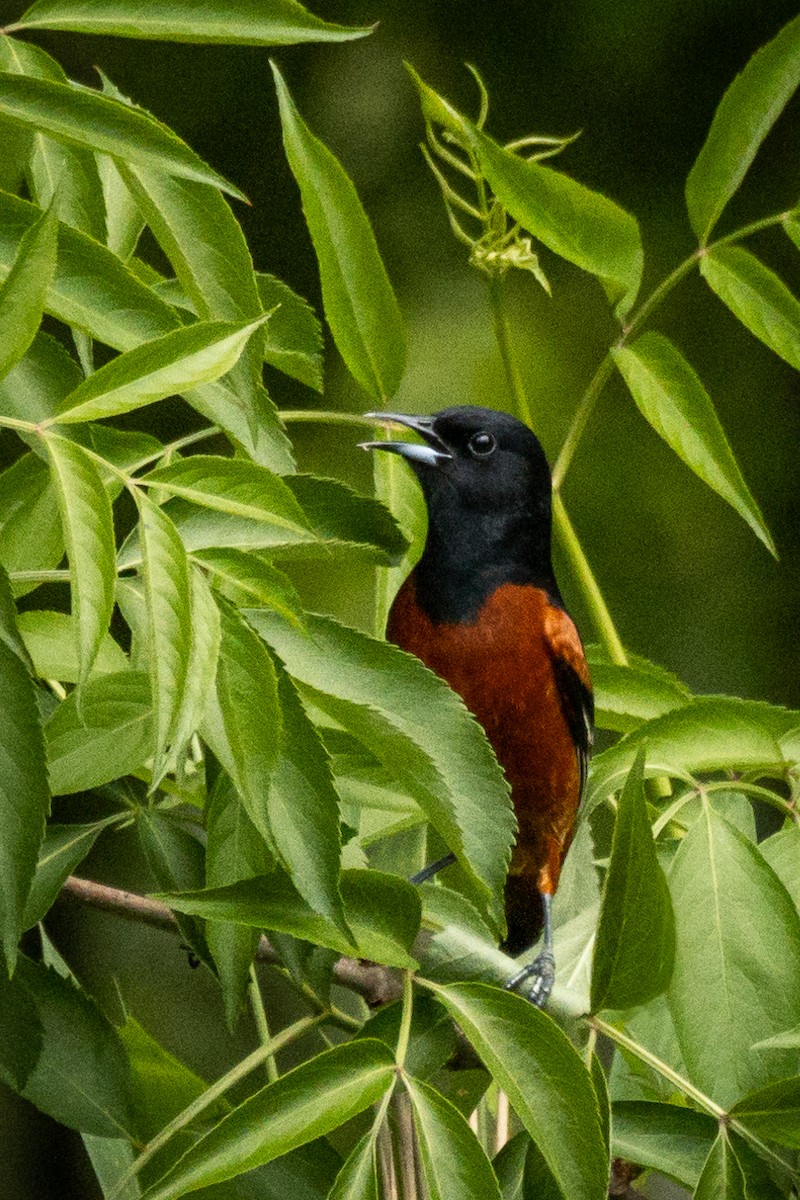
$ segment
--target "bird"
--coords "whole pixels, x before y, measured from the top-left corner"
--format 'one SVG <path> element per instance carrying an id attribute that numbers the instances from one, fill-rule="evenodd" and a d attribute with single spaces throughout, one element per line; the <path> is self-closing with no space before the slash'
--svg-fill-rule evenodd
<path id="1" fill-rule="evenodd" d="M 510 414 L 479 406 L 455 406 L 427 415 L 386 412 L 366 414 L 376 424 L 413 430 L 423 441 L 372 441 L 361 443 L 363 449 L 398 454 L 408 463 L 420 484 L 428 514 L 428 529 L 422 555 L 393 600 L 387 624 L 386 638 L 414 655 L 452 687 L 482 726 L 511 787 L 518 829 L 504 894 L 507 934 L 501 948 L 516 958 L 542 938 L 541 952 L 505 983 L 510 990 L 528 984 L 527 997 L 540 1008 L 547 1004 L 555 978 L 551 903 L 574 831 L 591 751 L 594 711 L 592 686 L 581 637 L 564 604 L 553 570 L 551 554 L 552 477 L 541 443 L 528 426 Z M 425 879 L 455 859 L 452 854 L 421 871 L 415 880 Z"/>

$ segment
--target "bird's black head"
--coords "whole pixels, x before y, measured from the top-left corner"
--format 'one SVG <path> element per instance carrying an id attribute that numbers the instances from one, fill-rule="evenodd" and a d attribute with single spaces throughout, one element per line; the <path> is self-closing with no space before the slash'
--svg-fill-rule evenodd
<path id="1" fill-rule="evenodd" d="M 486 598 L 502 583 L 530 584 L 544 588 L 555 601 L 559 599 L 550 559 L 551 515 L 551 475 L 539 439 L 521 422 L 508 414 L 480 407 L 459 406 L 426 417 L 392 413 L 369 414 L 390 424 L 406 426 L 422 436 L 424 443 L 390 442 L 364 442 L 365 448 L 391 451 L 406 458 L 420 482 L 428 509 L 429 527 L 425 550 L 415 573 L 417 600 L 435 622 L 473 619 Z"/>

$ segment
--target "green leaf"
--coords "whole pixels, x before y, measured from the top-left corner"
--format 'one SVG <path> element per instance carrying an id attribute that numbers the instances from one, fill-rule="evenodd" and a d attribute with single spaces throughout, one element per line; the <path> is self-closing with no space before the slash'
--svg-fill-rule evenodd
<path id="1" fill-rule="evenodd" d="M 205 876 L 205 856 L 204 847 L 195 835 L 168 812 L 154 807 L 141 808 L 137 816 L 137 831 L 147 864 L 158 887 L 165 891 L 182 890 L 190 891 L 202 887 Z M 207 963 L 211 961 L 203 923 L 191 916 L 178 912 L 176 918 L 184 941 L 200 960 Z"/>
<path id="2" fill-rule="evenodd" d="M 262 521 L 303 534 L 309 530 L 308 521 L 286 482 L 265 468 L 242 459 L 225 459 L 218 456 L 196 455 L 154 470 L 144 477 L 146 483 L 160 488 L 170 494 L 230 515 L 254 521 Z"/>
<path id="3" fill-rule="evenodd" d="M 25 907 L 24 926 L 27 930 L 38 923 L 48 912 L 58 895 L 64 882 L 88 854 L 101 832 L 119 819 L 116 814 L 105 819 L 89 824 L 49 825 L 39 852 L 38 862 Z"/>
<path id="4" fill-rule="evenodd" d="M 248 610 L 247 619 L 276 650 L 293 678 L 309 691 L 316 704 L 367 745 L 372 752 L 408 790 L 455 853 L 478 889 L 494 924 L 502 925 L 504 878 L 513 836 L 513 817 L 506 784 L 483 733 L 452 691 L 416 660 L 391 646 L 321 617 L 307 617 L 308 636 L 304 636 L 273 613 Z M 431 725 L 430 712 L 436 712 L 435 725 Z"/>
<path id="5" fill-rule="evenodd" d="M 194 553 L 193 558 L 209 573 L 213 585 L 228 599 L 237 605 L 263 607 L 273 609 L 299 628 L 305 627 L 301 600 L 291 580 L 282 572 L 254 554 L 232 549 L 208 549 Z"/>
<path id="6" fill-rule="evenodd" d="M 74 622 L 69 615 L 59 612 L 35 610 L 21 613 L 18 620 L 18 626 L 38 677 L 69 683 L 78 683 L 80 671 L 75 642 Z M 104 674 L 123 671 L 127 668 L 127 657 L 108 632 L 104 637 L 93 667 L 93 673 Z"/>
<path id="7" fill-rule="evenodd" d="M 356 1145 L 343 1165 L 328 1195 L 328 1200 L 379 1200 L 376 1154 L 376 1141 L 377 1131 L 374 1127 L 371 1132 L 365 1135 Z"/>
<path id="8" fill-rule="evenodd" d="M 21 957 L 18 966 L 19 978 L 33 997 L 43 1033 L 41 1054 L 22 1091 L 22 1095 L 43 1112 L 70 1128 L 107 1137 L 131 1136 L 133 1132 L 130 1105 L 128 1062 L 117 1031 L 94 1004 L 71 980 L 63 978 L 54 970 Z"/>
<path id="9" fill-rule="evenodd" d="M 0 694 L 2 698 L 3 718 L 0 736 L 0 817 L 3 833 L 0 843 L 0 941 L 9 976 L 13 971 L 19 935 L 24 927 L 24 911 L 34 874 L 50 801 L 44 746 L 34 687 L 28 671 L 27 655 L 19 639 L 13 620 L 14 606 L 5 572 L 0 569 Z"/>
<path id="10" fill-rule="evenodd" d="M 284 482 L 300 505 L 321 543 L 367 550 L 369 558 L 382 564 L 394 564 L 400 561 L 408 546 L 408 541 L 394 518 L 384 505 L 370 497 L 363 496 L 339 480 L 304 474 L 295 474 L 285 478 Z"/>
<path id="11" fill-rule="evenodd" d="M 265 311 L 272 311 L 264 351 L 265 362 L 321 393 L 323 389 L 322 360 L 324 344 L 320 322 L 311 306 L 283 282 L 272 275 L 257 274 L 257 283 L 260 300 Z"/>
<path id="12" fill-rule="evenodd" d="M 435 995 L 448 1009 L 498 1084 L 507 1094 L 514 1109 L 543 1156 L 563 1195 L 573 1200 L 604 1200 L 607 1194 L 608 1160 L 601 1130 L 597 1098 L 587 1071 L 570 1042 L 548 1016 L 520 997 L 482 984 L 464 984 L 441 987 L 432 984 Z"/>
<path id="13" fill-rule="evenodd" d="M 682 707 L 643 724 L 617 744 L 594 758 L 583 810 L 586 815 L 600 802 L 622 786 L 641 742 L 646 740 L 648 748 L 647 776 L 669 774 L 685 779 L 687 774 L 723 770 L 777 770 L 782 775 L 785 759 L 778 739 L 796 723 L 796 713 L 756 702 L 750 702 L 728 697 L 698 697 Z"/>
<path id="14" fill-rule="evenodd" d="M 785 232 L 796 248 L 800 249 L 800 220 L 794 217 L 786 216 L 781 223 Z"/>
<path id="15" fill-rule="evenodd" d="M 81 1139 L 103 1195 L 107 1199 L 113 1195 L 117 1182 L 133 1163 L 135 1158 L 135 1152 L 132 1143 L 126 1139 L 101 1137 L 92 1134 L 82 1133 Z M 114 1200 L 138 1200 L 141 1194 L 135 1179 L 119 1191 Z"/>
<path id="16" fill-rule="evenodd" d="M 0 1027 L 4 1031 L 0 1044 L 0 1080 L 15 1091 L 21 1091 L 35 1066 L 41 1053 L 42 1041 L 42 1028 L 33 998 L 18 976 L 10 979 L 4 970 L 0 975 Z"/>
<path id="17" fill-rule="evenodd" d="M 686 199 L 691 224 L 700 242 L 705 242 L 728 202 L 737 190 L 762 143 L 800 82 L 800 17 L 788 23 L 773 40 L 757 51 L 727 90 L 716 112 L 707 138 L 687 178 Z"/>
<path id="18" fill-rule="evenodd" d="M 133 1108 L 140 1137 L 148 1141 L 207 1090 L 207 1083 L 167 1050 L 132 1016 L 127 1015 L 119 1033 L 129 1059 L 131 1071 Z M 207 1115 L 221 1117 L 226 1109 L 223 1101 L 206 1110 Z"/>
<path id="19" fill-rule="evenodd" d="M 800 827 L 795 824 L 777 833 L 760 843 L 759 849 L 763 857 L 784 885 L 795 903 L 795 907 L 800 911 Z"/>
<path id="20" fill-rule="evenodd" d="M 222 637 L 217 675 L 216 706 L 213 699 L 207 714 L 204 735 L 215 755 L 233 780 L 249 817 L 269 846 L 274 847 L 268 816 L 268 798 L 280 751 L 282 720 L 276 670 L 269 652 L 254 632 L 233 612 L 223 605 L 221 612 L 221 629 Z"/>
<path id="21" fill-rule="evenodd" d="M 0 377 L 5 376 L 24 355 L 33 341 L 41 322 L 47 294 L 55 271 L 58 221 L 54 212 L 50 209 L 22 236 L 16 257 L 0 290 Z"/>
<path id="22" fill-rule="evenodd" d="M 114 530 L 110 499 L 94 461 L 76 444 L 61 437 L 48 434 L 45 441 L 51 465 L 51 475 L 58 499 L 70 572 L 72 607 L 80 665 L 80 684 L 86 681 L 105 637 L 113 608 L 116 577 Z"/>
<path id="23" fill-rule="evenodd" d="M 674 675 L 646 659 L 631 654 L 627 665 L 622 666 L 613 662 L 604 647 L 597 645 L 586 646 L 586 654 L 591 673 L 595 702 L 595 719 L 597 727 L 623 733 L 631 732 L 644 722 L 684 706 L 691 698 L 691 693 Z"/>
<path id="24" fill-rule="evenodd" d="M 741 474 L 709 396 L 693 369 L 674 346 L 662 335 L 649 331 L 630 346 L 612 350 L 613 357 L 642 414 L 676 454 L 709 486 L 731 505 L 747 523 L 771 553 L 775 554 L 775 547 L 760 511 Z"/>
<path id="25" fill-rule="evenodd" d="M 800 1077 L 796 1076 L 770 1085 L 746 1096 L 734 1105 L 730 1114 L 745 1130 L 760 1138 L 800 1150 Z"/>
<path id="26" fill-rule="evenodd" d="M 742 1171 L 727 1134 L 723 1128 L 712 1146 L 704 1166 L 694 1194 L 694 1200 L 745 1200 L 745 1182 Z"/>
<path id="27" fill-rule="evenodd" d="M 97 787 L 139 769 L 152 752 L 152 705 L 148 675 L 140 672 L 127 671 L 121 673 L 104 675 L 91 679 L 83 686 L 79 711 L 75 692 L 60 704 L 45 726 L 50 781 L 53 795 L 64 795 Z"/>
<path id="28" fill-rule="evenodd" d="M 362 37 L 372 32 L 373 26 L 346 26 L 323 21 L 294 0 L 270 0 L 268 7 L 249 0 L 216 0 L 213 6 L 199 6 L 192 0 L 171 0 L 168 6 L 133 14 L 125 0 L 93 0 L 90 6 L 75 0 L 37 0 L 12 28 L 38 28 L 68 30 L 76 32 L 199 44 L 286 45 L 307 42 L 338 42 Z"/>
<path id="29" fill-rule="evenodd" d="M 754 1049 L 800 1049 L 800 1024 L 791 1029 L 755 1044 Z"/>
<path id="30" fill-rule="evenodd" d="M 31 133 L 17 122 L 5 121 L 9 128 L 29 134 L 30 144 L 26 175 L 31 198 L 44 209 L 52 205 L 60 220 L 102 241 L 105 237 L 105 222 L 97 168 L 93 153 L 83 148 L 63 144 L 41 133 Z M 41 48 L 7 36 L 0 39 L 0 70 L 66 84 L 68 80 L 63 68 Z"/>
<path id="31" fill-rule="evenodd" d="M 339 887 L 341 847 L 338 797 L 334 787 L 329 758 L 315 729 L 304 710 L 290 677 L 278 667 L 278 697 L 281 711 L 280 752 L 271 780 L 267 801 L 269 825 L 277 850 L 299 893 L 314 911 L 327 918 L 352 940 L 344 915 Z"/>
<path id="32" fill-rule="evenodd" d="M 428 1084 L 407 1076 L 403 1081 L 411 1101 L 421 1161 L 430 1200 L 501 1200 L 499 1186 L 485 1151 L 465 1119 L 455 1107 Z"/>
<path id="33" fill-rule="evenodd" d="M 750 332 L 792 366 L 800 370 L 800 303 L 780 278 L 743 247 L 731 245 L 714 248 L 700 258 L 700 272 L 711 288 Z"/>
<path id="34" fill-rule="evenodd" d="M 331 1131 L 376 1102 L 394 1085 L 394 1058 L 382 1043 L 363 1040 L 342 1045 L 317 1056 L 255 1094 L 222 1120 L 180 1159 L 166 1177 L 145 1192 L 146 1200 L 172 1200 L 201 1187 L 235 1177 Z"/>
<path id="35" fill-rule="evenodd" d="M 310 131 L 298 113 L 280 73 L 273 62 L 285 148 L 290 167 L 301 190 L 302 204 L 319 263 L 325 313 L 337 346 L 351 374 L 377 402 L 394 395 L 405 369 L 406 348 L 402 319 L 370 225 L 353 185 L 336 158 Z"/>
<path id="36" fill-rule="evenodd" d="M 150 654 L 150 666 L 154 713 L 154 745 L 153 788 L 160 781 L 168 767 L 169 752 L 172 747 L 189 668 L 192 632 L 189 569 L 186 553 L 178 533 L 166 515 L 143 494 L 138 492 L 136 497 L 141 519 L 140 523 Z"/>
<path id="37" fill-rule="evenodd" d="M 667 883 L 657 857 L 644 794 L 643 777 L 646 747 L 642 745 L 632 766 L 621 795 L 616 817 L 610 862 L 606 877 L 592 968 L 591 1010 L 632 1008 L 647 1002 L 668 987 L 674 961 L 675 939 L 674 921 Z"/>
<path id="38" fill-rule="evenodd" d="M 664 1174 L 693 1190 L 700 1177 L 707 1156 L 718 1131 L 718 1123 L 710 1116 L 678 1105 L 635 1101 L 614 1102 L 612 1126 L 612 1154 Z"/>
<path id="39" fill-rule="evenodd" d="M 248 816 L 231 781 L 225 773 L 221 771 L 210 794 L 207 810 L 206 886 L 216 888 L 267 873 L 273 865 L 263 839 Z M 207 941 L 220 977 L 228 1026 L 233 1029 L 244 1005 L 250 967 L 260 938 L 258 930 L 225 922 L 209 921 L 206 928 Z"/>
<path id="40" fill-rule="evenodd" d="M 682 1054 L 694 1083 L 725 1108 L 742 1095 L 796 1069 L 796 1053 L 753 1052 L 752 1045 L 793 1026 L 800 1010 L 800 962 L 793 950 L 800 938 L 800 919 L 787 893 L 754 846 L 712 809 L 706 806 L 702 818 L 689 827 L 668 874 L 675 915 L 677 948 L 669 1001 Z M 709 994 L 716 997 L 715 1004 L 708 1004 Z"/>
<path id="41" fill-rule="evenodd" d="M 408 952 L 419 929 L 420 905 L 418 894 L 410 884 L 396 876 L 372 870 L 346 870 L 341 873 L 341 886 L 345 918 L 354 940 L 348 940 L 332 922 L 313 911 L 301 897 L 284 871 L 276 869 L 269 875 L 224 887 L 177 895 L 171 894 L 160 897 L 176 910 L 214 920 L 228 920 L 238 924 L 287 933 L 346 955 L 399 967 L 415 966 Z"/>
<path id="42" fill-rule="evenodd" d="M 54 418 L 59 424 L 88 421 L 118 415 L 191 389 L 201 383 L 215 381 L 237 362 L 250 337 L 263 323 L 266 318 L 239 327 L 223 322 L 202 322 L 171 332 L 156 340 L 142 344 L 116 358 L 90 376 L 65 398 Z"/>
<path id="43" fill-rule="evenodd" d="M 62 223 L 59 229 L 58 255 L 54 280 L 48 292 L 46 311 L 65 323 L 90 333 L 94 338 L 118 349 L 128 349 L 142 341 L 156 337 L 180 325 L 173 310 L 135 277 L 113 253 L 92 239 Z M 0 192 L 0 278 L 6 277 L 16 255 L 22 235 L 42 216 L 42 209 L 18 198 Z"/>
<path id="44" fill-rule="evenodd" d="M 571 178 L 540 163 L 526 160 L 499 145 L 484 133 L 467 122 L 469 144 L 494 194 L 513 219 L 556 254 L 600 279 L 620 318 L 624 316 L 634 303 L 640 285 L 643 268 L 643 254 L 639 229 L 635 218 L 605 196 Z"/>
<path id="45" fill-rule="evenodd" d="M 78 364 L 58 341 L 40 331 L 24 356 L 0 382 L 0 410 L 5 414 L 25 421 L 40 422 L 51 417 L 65 395 L 83 379 L 83 374 Z M 37 439 L 30 438 L 29 443 L 37 454 L 42 455 L 42 448 Z"/>
<path id="46" fill-rule="evenodd" d="M 170 130 L 148 114 L 88 88 L 4 72 L 0 74 L 0 112 L 5 116 L 66 143 L 109 154 L 113 157 L 214 186 L 240 199 L 246 199 L 241 192 L 208 166 Z"/>
<path id="47" fill-rule="evenodd" d="M 0 474 L 0 563 L 7 572 L 32 571 L 57 567 L 63 556 L 64 547 L 59 518 L 57 500 L 46 465 L 33 454 L 26 454 Z M 38 585 L 34 582 L 13 581 L 12 590 L 15 595 L 22 595 Z"/>
<path id="48" fill-rule="evenodd" d="M 221 639 L 221 627 L 219 611 L 205 579 L 194 565 L 189 566 L 191 633 L 189 655 L 185 683 L 177 712 L 173 742 L 177 768 L 191 738 L 201 725 L 212 693 L 216 676 Z"/>

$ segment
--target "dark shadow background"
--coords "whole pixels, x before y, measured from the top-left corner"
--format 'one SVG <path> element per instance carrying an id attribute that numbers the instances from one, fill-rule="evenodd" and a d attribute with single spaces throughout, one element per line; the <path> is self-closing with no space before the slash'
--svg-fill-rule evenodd
<path id="1" fill-rule="evenodd" d="M 317 0 L 314 11 L 334 21 L 380 23 L 372 37 L 351 44 L 280 49 L 276 54 L 306 121 L 342 159 L 369 213 L 409 327 L 410 366 L 394 406 L 427 411 L 455 403 L 509 404 L 502 367 L 493 341 L 483 282 L 450 235 L 438 190 L 416 147 L 423 133 L 416 96 L 401 63 L 408 58 L 431 84 L 467 111 L 476 111 L 475 85 L 462 63 L 476 63 L 492 95 L 489 131 L 502 140 L 530 133 L 583 133 L 557 165 L 631 210 L 642 224 L 646 257 L 645 293 L 694 248 L 683 200 L 683 184 L 725 88 L 754 51 L 798 12 L 787 0 L 706 0 L 540 2 Z M 627 646 L 675 671 L 690 687 L 799 706 L 797 458 L 800 441 L 800 384 L 796 373 L 743 330 L 695 275 L 675 291 L 650 326 L 668 334 L 692 362 L 713 398 L 735 453 L 779 547 L 780 561 L 774 562 L 740 519 L 679 462 L 644 422 L 619 381 L 603 394 L 567 481 L 565 500 Z M 166 122 L 252 199 L 252 208 L 236 205 L 258 269 L 274 272 L 320 308 L 318 276 L 296 189 L 284 160 L 266 49 L 166 45 L 61 34 L 31 36 L 82 82 L 95 83 L 98 64 L 122 90 Z M 235 1044 L 222 1035 L 219 997 L 163 934 L 123 929 L 110 917 L 91 917 L 79 927 L 68 914 L 53 919 L 52 936 L 114 1015 L 120 1011 L 107 981 L 113 975 L 133 1014 L 192 1066 L 212 1078 L 253 1045 L 246 1026 Z M 554 289 L 549 300 L 529 277 L 513 279 L 514 333 L 544 446 L 554 458 L 577 402 L 614 331 L 599 284 L 545 252 L 541 257 Z M 77 1141 L 4 1092 L 0 1097 L 0 1200 L 80 1200 L 97 1197 Z M 788 107 L 719 226 L 719 232 L 796 204 L 800 195 L 800 107 L 795 99 Z M 303 428 L 297 438 L 302 464 L 369 487 L 366 461 L 353 448 L 353 434 Z M 311 603 L 366 623 L 371 597 L 370 571 L 325 570 L 302 578 Z M 87 862 L 84 872 L 125 885 L 148 886 L 132 840 L 119 839 Z M 747 243 L 800 293 L 800 254 L 774 229 Z M 370 406 L 330 346 L 323 406 L 358 411 Z M 269 386 L 281 406 L 318 406 L 311 392 L 274 375 Z M 582 604 L 562 569 L 565 593 L 580 618 Z M 18 17 L 22 6 L 0 0 L 0 20 Z M 151 417 L 163 434 L 174 410 Z M 587 641 L 595 638 L 583 613 Z"/>

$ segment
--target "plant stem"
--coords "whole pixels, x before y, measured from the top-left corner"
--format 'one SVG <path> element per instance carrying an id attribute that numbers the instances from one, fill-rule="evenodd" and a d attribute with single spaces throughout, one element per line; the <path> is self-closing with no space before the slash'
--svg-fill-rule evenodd
<path id="1" fill-rule="evenodd" d="M 354 425 L 366 428 L 370 430 L 381 424 L 380 420 L 369 418 L 362 414 L 324 410 L 308 409 L 306 410 L 279 410 L 279 417 L 286 423 L 313 423 Z"/>
<path id="2" fill-rule="evenodd" d="M 261 1046 L 266 1048 L 271 1047 L 271 1038 L 267 1016 L 258 980 L 255 964 L 252 963 L 249 972 L 248 997 Z M 280 1077 L 274 1053 L 271 1049 L 264 1062 L 268 1083 L 274 1082 Z"/>
<path id="3" fill-rule="evenodd" d="M 669 1082 L 706 1112 L 717 1120 L 726 1119 L 727 1115 L 725 1110 L 662 1060 L 632 1038 L 601 1018 L 595 1015 L 587 1018 L 590 1028 L 602 1033 L 618 1046 L 625 1049 Z"/>
<path id="4" fill-rule="evenodd" d="M 564 478 L 601 392 L 613 372 L 614 360 L 608 352 L 597 369 L 584 394 L 573 417 L 571 425 L 554 466 L 552 475 L 554 492 L 560 492 Z"/>
<path id="5" fill-rule="evenodd" d="M 599 587 L 558 492 L 554 484 L 553 505 L 554 527 L 565 549 L 598 633 L 607 649 L 613 662 L 627 666 L 627 656 Z M 490 302 L 498 344 L 517 413 L 520 419 L 531 426 L 531 409 L 517 364 L 511 341 L 509 325 L 502 297 L 500 278 L 492 277 L 489 288 Z M 592 394 L 598 394 L 605 381 L 600 366 L 593 382 L 595 390 Z"/>
<path id="6" fill-rule="evenodd" d="M 613 663 L 624 666 L 628 665 L 628 657 L 596 579 L 564 506 L 560 493 L 555 493 L 553 497 L 553 517 L 555 529 L 566 552 L 597 631 Z"/>
<path id="7" fill-rule="evenodd" d="M 189 1124 L 233 1087 L 280 1049 L 297 1039 L 323 1019 L 321 1015 L 302 1018 L 270 1040 L 269 1044 L 259 1047 L 208 1088 L 159 1132 L 147 1145 L 131 1166 L 118 1181 L 109 1196 L 109 1200 L 115 1200 L 127 1185 L 174 1135 Z"/>
<path id="8" fill-rule="evenodd" d="M 403 1007 L 396 1052 L 396 1061 L 399 1069 L 403 1068 L 408 1050 L 413 1009 L 413 977 L 410 970 L 405 970 L 404 976 Z"/>

